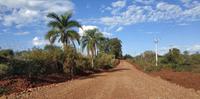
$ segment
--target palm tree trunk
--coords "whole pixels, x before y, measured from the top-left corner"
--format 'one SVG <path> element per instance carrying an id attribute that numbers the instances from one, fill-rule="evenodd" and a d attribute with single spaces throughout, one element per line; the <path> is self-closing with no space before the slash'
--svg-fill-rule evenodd
<path id="1" fill-rule="evenodd" d="M 92 68 L 94 68 L 94 60 L 92 56 L 92 61 L 91 65 L 92 63 Z"/>
<path id="2" fill-rule="evenodd" d="M 92 48 L 91 53 L 91 63 L 93 69 L 94 67 L 94 50 Z"/>

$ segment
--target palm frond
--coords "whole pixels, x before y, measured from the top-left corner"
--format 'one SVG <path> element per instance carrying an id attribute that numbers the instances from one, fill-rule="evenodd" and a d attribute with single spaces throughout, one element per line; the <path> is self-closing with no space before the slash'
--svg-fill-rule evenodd
<path id="1" fill-rule="evenodd" d="M 49 40 L 52 45 L 56 40 L 58 36 L 59 35 L 56 35 L 52 36 Z"/>
<path id="2" fill-rule="evenodd" d="M 58 27 L 58 28 L 62 27 L 60 22 L 56 21 L 50 21 L 48 24 L 49 27 L 54 27 L 52 28 Z"/>
<path id="3" fill-rule="evenodd" d="M 80 39 L 80 37 L 79 33 L 74 30 L 68 30 L 67 33 L 68 36 L 74 39 Z"/>
<path id="4" fill-rule="evenodd" d="M 57 21 L 61 22 L 61 21 L 60 17 L 55 13 L 54 12 L 50 13 L 46 16 L 49 18 L 55 19 Z"/>
<path id="5" fill-rule="evenodd" d="M 68 21 L 68 23 L 66 27 L 69 28 L 75 27 L 82 28 L 79 22 L 78 22 L 74 20 L 70 20 L 72 21 Z"/>
<path id="6" fill-rule="evenodd" d="M 54 43 L 54 42 L 58 36 L 59 31 L 58 31 L 54 29 L 49 31 L 48 32 L 45 36 L 45 40 L 46 39 L 50 41 L 50 43 Z"/>
<path id="7" fill-rule="evenodd" d="M 66 18 L 65 22 L 68 23 L 68 22 L 71 18 L 72 17 L 72 13 L 71 12 L 67 12 L 64 14 L 66 17 Z"/>

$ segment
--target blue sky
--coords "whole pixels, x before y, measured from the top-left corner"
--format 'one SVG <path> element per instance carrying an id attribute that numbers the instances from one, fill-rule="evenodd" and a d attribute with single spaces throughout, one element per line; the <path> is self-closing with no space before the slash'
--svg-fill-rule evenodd
<path id="1" fill-rule="evenodd" d="M 146 50 L 154 50 L 154 45 L 153 41 L 155 37 L 159 38 L 159 53 L 162 54 L 168 51 L 169 48 L 174 47 L 180 48 L 182 51 L 185 50 L 192 52 L 200 51 L 200 27 L 200 0 L 72 0 L 74 1 L 65 0 L 15 0 L 15 2 L 12 0 L 0 0 L 0 46 L 3 48 L 11 48 L 17 50 L 21 50 L 31 48 L 34 46 L 41 47 L 48 43 L 48 41 L 44 40 L 44 35 L 49 29 L 45 24 L 50 20 L 45 17 L 48 12 L 56 12 L 60 14 L 66 11 L 73 11 L 74 15 L 73 18 L 79 21 L 83 26 L 85 30 L 93 28 L 99 28 L 100 31 L 104 33 L 105 36 L 110 37 L 119 37 L 122 41 L 123 50 L 124 54 L 128 53 L 132 55 L 136 55 Z M 82 31 L 77 29 L 81 35 Z"/>

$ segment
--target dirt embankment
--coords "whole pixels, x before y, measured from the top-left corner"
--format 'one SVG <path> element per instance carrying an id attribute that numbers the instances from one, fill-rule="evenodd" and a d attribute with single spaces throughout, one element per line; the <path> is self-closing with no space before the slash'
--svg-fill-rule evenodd
<path id="1" fill-rule="evenodd" d="M 200 73 L 184 72 L 176 72 L 172 70 L 168 69 L 161 69 L 163 70 L 156 72 L 154 72 L 146 73 L 154 77 L 161 77 L 163 79 L 168 81 L 172 83 L 175 83 L 186 88 L 192 88 L 196 90 L 200 90 Z M 132 63 L 131 63 L 136 69 L 140 70 L 140 71 L 145 73 L 141 68 L 139 65 Z"/>
<path id="2" fill-rule="evenodd" d="M 170 82 L 178 84 L 187 88 L 192 88 L 196 90 L 200 90 L 200 75 L 199 73 L 183 72 L 175 72 L 171 70 L 162 70 L 158 72 L 153 72 L 149 73 L 150 75 L 155 76 L 160 76 L 161 78 Z"/>

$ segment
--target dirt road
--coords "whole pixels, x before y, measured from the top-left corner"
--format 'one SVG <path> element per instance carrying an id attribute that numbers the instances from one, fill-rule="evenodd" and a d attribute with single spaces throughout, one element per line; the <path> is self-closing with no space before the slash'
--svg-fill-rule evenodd
<path id="1" fill-rule="evenodd" d="M 7 97 L 10 98 L 16 98 L 43 99 L 200 99 L 200 91 L 196 92 L 192 89 L 187 89 L 182 87 L 175 84 L 170 83 L 161 79 L 161 78 L 156 77 L 152 77 L 142 72 L 137 70 L 135 67 L 128 63 L 124 61 L 121 61 L 117 68 L 114 69 L 109 72 L 92 75 L 88 77 L 85 77 L 71 81 L 58 84 L 54 85 L 45 86 L 45 87 L 31 89 L 29 93 L 25 93 L 21 95 L 13 94 Z M 6 98 L 4 97 L 6 96 L 2 97 L 0 98 Z"/>

